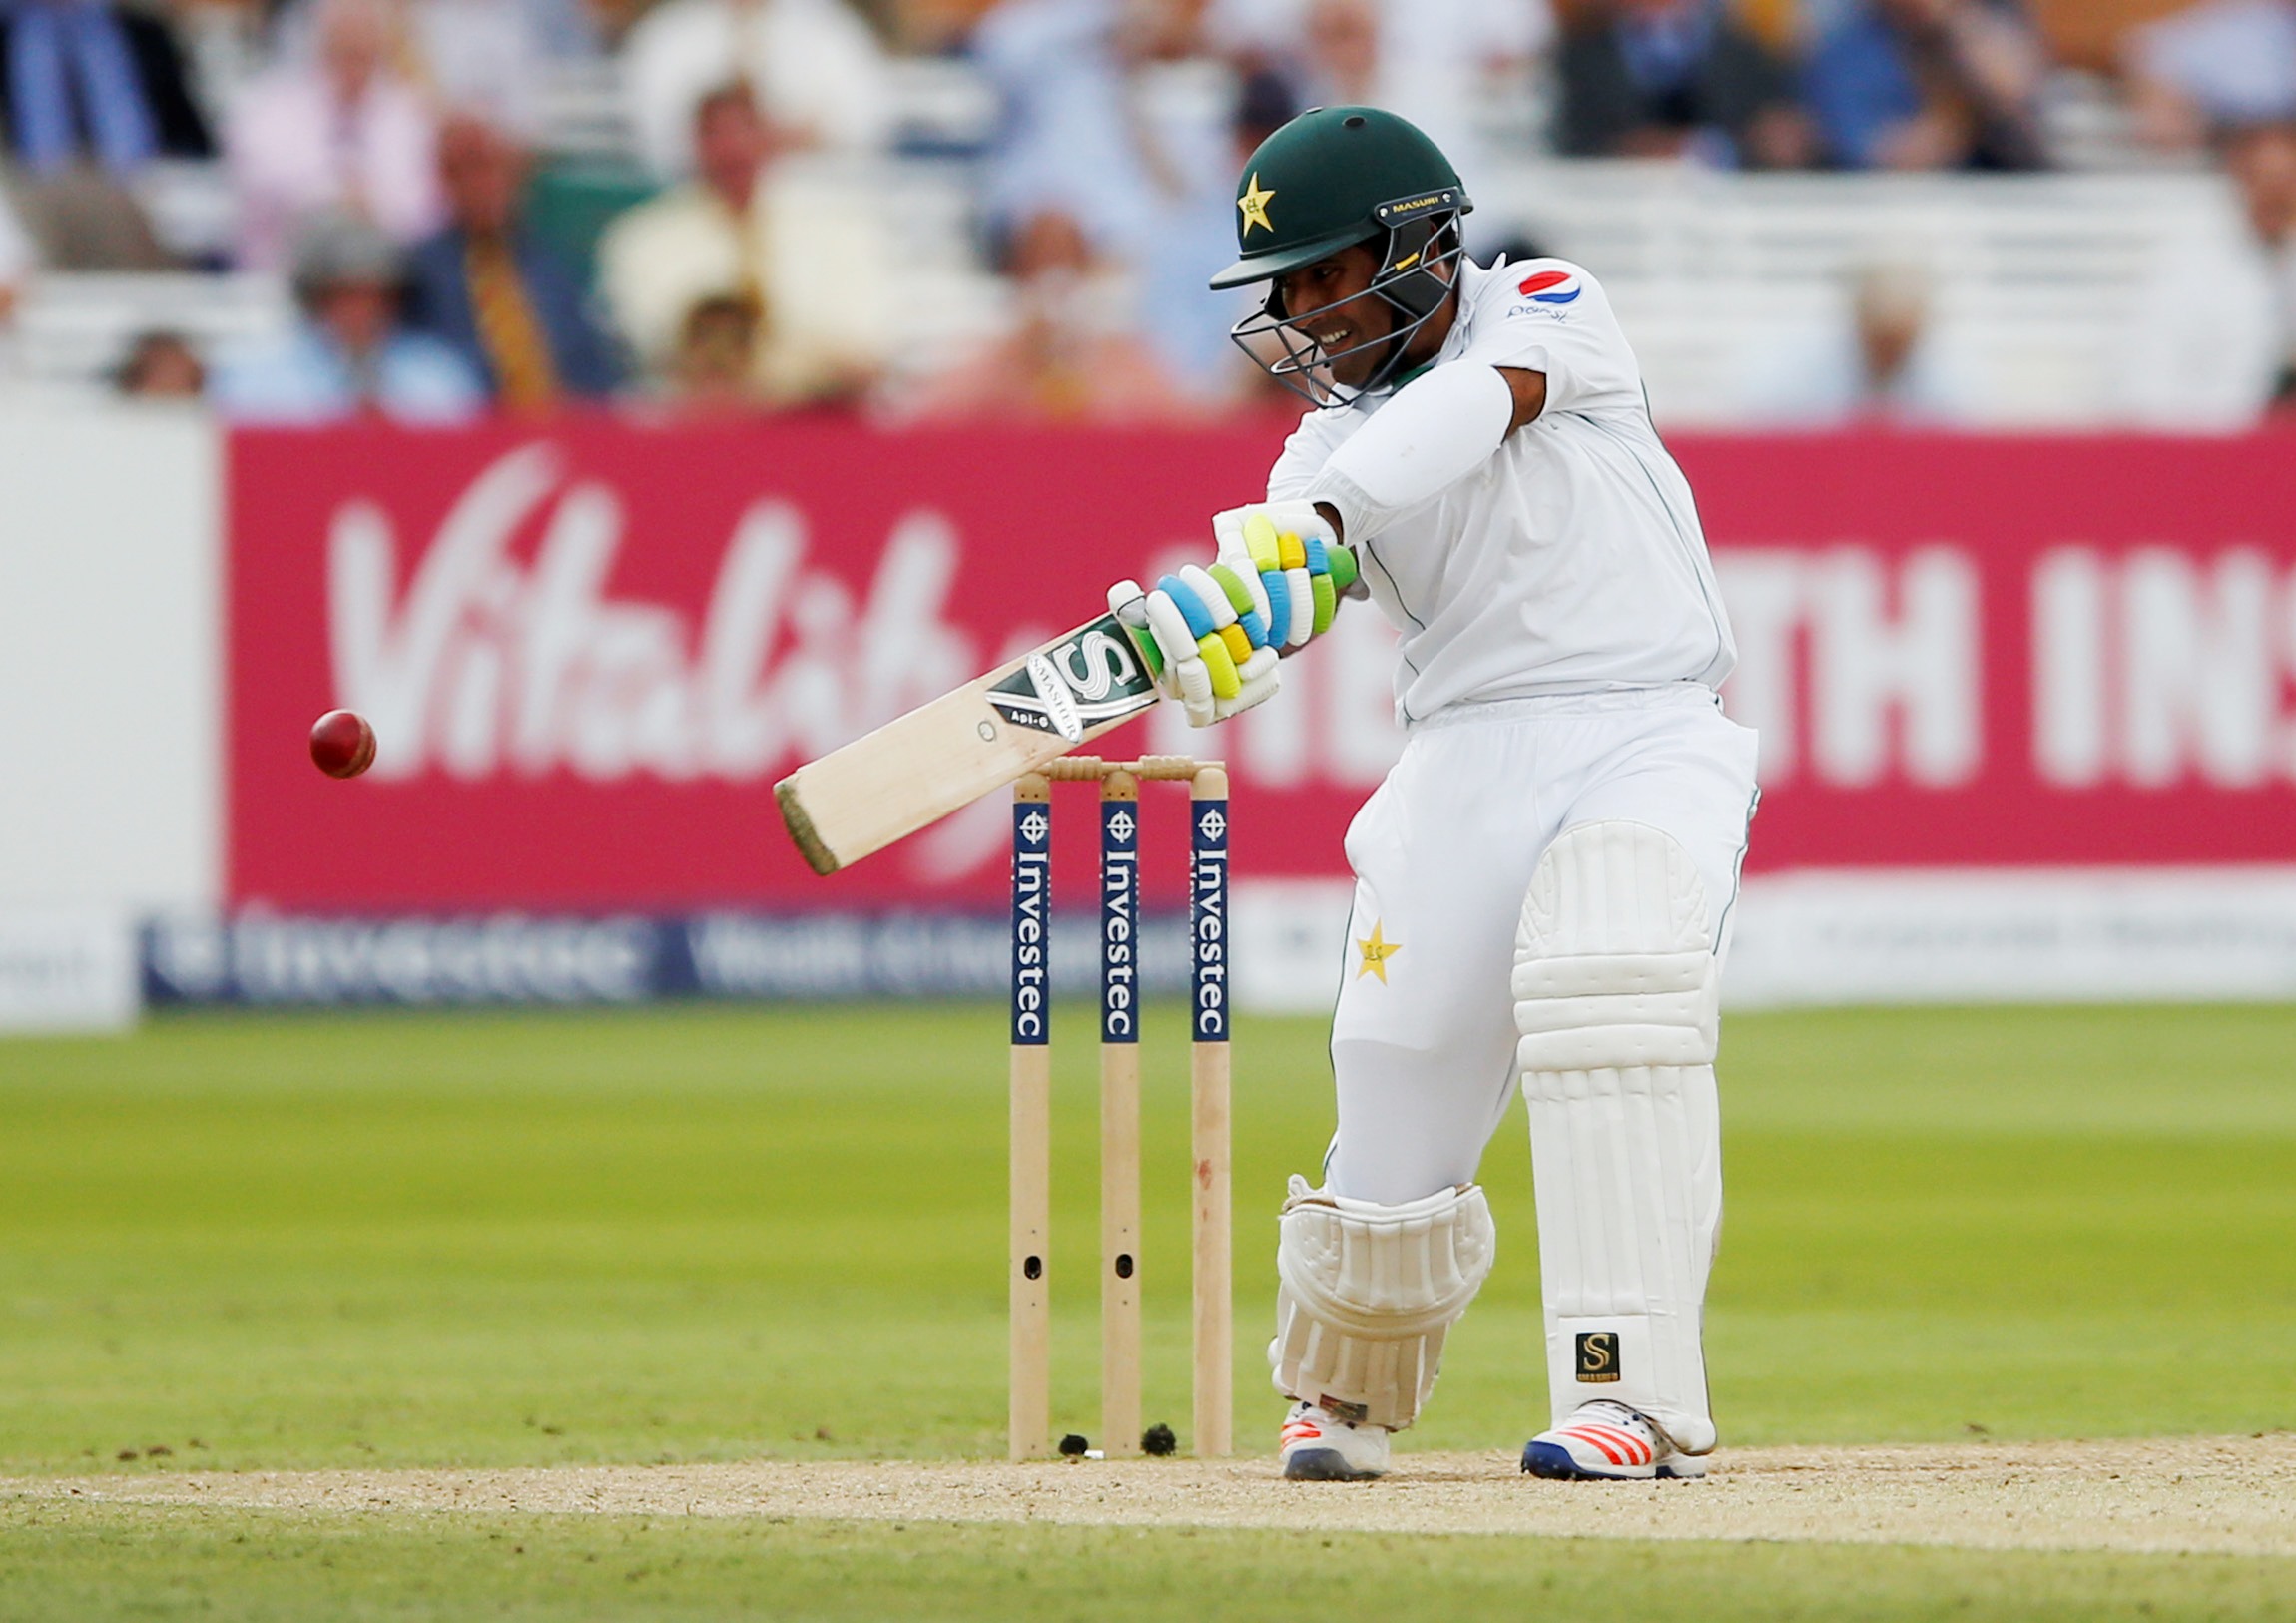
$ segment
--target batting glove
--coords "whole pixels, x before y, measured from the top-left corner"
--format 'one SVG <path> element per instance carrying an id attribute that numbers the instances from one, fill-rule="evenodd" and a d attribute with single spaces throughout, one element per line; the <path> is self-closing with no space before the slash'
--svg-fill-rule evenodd
<path id="1" fill-rule="evenodd" d="M 1299 648 L 1329 628 L 1340 596 L 1349 595 L 1357 580 L 1356 561 L 1311 502 L 1278 501 L 1233 509 L 1214 515 L 1213 525 L 1220 563 L 1257 580 L 1257 594 L 1268 618 L 1268 643 L 1286 652 Z"/>
<path id="2" fill-rule="evenodd" d="M 1190 725 L 1204 728 L 1265 700 L 1279 687 L 1278 650 L 1265 642 L 1265 618 L 1254 608 L 1238 608 L 1236 598 L 1250 595 L 1232 572 L 1216 564 L 1210 571 L 1192 565 L 1164 578 L 1156 590 L 1144 591 L 1135 581 L 1120 581 L 1108 591 L 1109 609 L 1131 633 L 1161 690 L 1181 703 Z M 1252 643 L 1251 628 L 1261 632 L 1259 645 Z"/>
<path id="3" fill-rule="evenodd" d="M 1215 516 L 1216 560 L 1209 568 L 1186 565 L 1144 593 L 1134 582 L 1122 582 L 1110 592 L 1110 609 L 1135 632 L 1163 690 L 1180 701 L 1192 726 L 1208 726 L 1264 701 L 1280 687 L 1279 658 L 1329 627 L 1338 600 L 1356 581 L 1354 558 L 1334 541 L 1330 525 L 1308 503 L 1286 502 L 1232 510 Z"/>

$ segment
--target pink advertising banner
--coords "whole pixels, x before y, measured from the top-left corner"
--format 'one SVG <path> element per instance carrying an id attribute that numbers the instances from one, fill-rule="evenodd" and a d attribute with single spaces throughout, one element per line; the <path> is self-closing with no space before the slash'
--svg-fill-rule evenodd
<path id="1" fill-rule="evenodd" d="M 1099 609 L 1107 584 L 1201 550 L 1207 513 L 1257 493 L 1283 425 L 1189 432 L 889 431 L 828 420 L 666 430 L 599 422 L 433 434 L 374 429 L 236 433 L 230 459 L 230 900 L 317 912 L 989 907 L 1002 889 L 1007 821 L 997 798 L 828 881 L 809 872 L 782 836 L 770 785 L 792 768 Z M 1763 734 L 1765 796 L 1748 867 L 2146 865 L 2296 860 L 2296 439 L 1980 439 L 1874 436 L 1682 441 L 1743 654 L 1727 703 Z M 1104 740 L 1104 750 L 1193 749 L 1234 767 L 1238 877 L 1337 875 L 1346 822 L 1402 744 L 1388 711 L 1393 641 L 1367 606 L 1291 669 L 1280 700 L 1207 739 L 1163 714 Z M 310 720 L 336 704 L 362 710 L 381 739 L 374 771 L 346 785 L 321 778 L 302 753 Z M 1151 899 L 1178 897 L 1180 818 L 1148 808 Z M 1082 816 L 1057 861 L 1080 873 L 1091 845 Z"/>

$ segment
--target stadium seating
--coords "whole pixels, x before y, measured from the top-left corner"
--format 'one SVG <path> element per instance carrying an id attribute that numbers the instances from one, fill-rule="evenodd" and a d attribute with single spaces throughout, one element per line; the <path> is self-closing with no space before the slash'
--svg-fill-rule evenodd
<path id="1" fill-rule="evenodd" d="M 135 335 L 157 328 L 181 332 L 205 354 L 232 342 L 258 338 L 282 329 L 292 316 L 287 292 L 279 279 L 265 275 L 87 272 L 43 277 L 30 289 L 16 321 L 16 361 L 22 377 L 38 385 L 93 386 L 121 361 Z"/>
<path id="2" fill-rule="evenodd" d="M 1913 259 L 1932 277 L 1938 337 L 1982 404 L 1973 426 L 2077 427 L 2110 422 L 2123 398 L 2114 388 L 2114 349 L 2159 264 L 2182 243 L 2208 240 L 2231 228 L 2233 203 L 2223 180 L 2212 174 L 1850 177 L 1724 175 L 1665 165 L 1545 162 L 1509 167 L 1477 187 L 1485 211 L 1603 278 L 1633 338 L 1655 400 L 1670 423 L 1725 427 L 1739 415 L 1738 372 L 1763 345 L 1784 342 L 1845 318 L 1847 274 L 1874 258 Z"/>
<path id="3" fill-rule="evenodd" d="M 2232 205 L 2218 176 L 2142 169 L 2117 103 L 2078 73 L 2058 74 L 2049 103 L 2052 141 L 2069 172 L 2023 178 L 1748 176 L 1621 162 L 1510 161 L 1474 180 L 1482 242 L 1524 237 L 1587 265 L 1607 283 L 1636 340 L 1656 400 L 1669 423 L 1718 427 L 1744 418 L 1747 359 L 1846 320 L 1848 276 L 1877 257 L 1913 255 L 1933 280 L 1936 338 L 1982 404 L 1975 426 L 2079 427 L 2110 421 L 2116 403 L 2108 378 L 2115 336 L 2169 247 L 2225 230 Z M 982 261 L 973 200 L 973 164 L 994 127 L 994 99 L 970 68 L 953 59 L 896 59 L 896 156 L 875 160 L 802 159 L 852 168 L 853 194 L 877 199 L 902 272 L 896 375 L 929 373 L 1003 321 L 1008 293 Z M 256 334 L 288 318 L 285 290 L 256 276 L 81 274 L 40 278 L 25 301 L 17 344 L 20 373 L 50 383 L 94 380 L 113 364 L 134 332 L 176 326 L 204 343 Z M 614 63 L 563 66 L 540 96 L 538 219 L 560 246 L 582 253 L 611 212 L 646 193 Z M 176 165 L 162 179 L 154 207 L 171 242 L 205 251 L 229 241 L 230 199 L 213 167 Z M 1535 89 L 1482 110 L 1492 150 L 1526 152 L 1541 116 Z"/>

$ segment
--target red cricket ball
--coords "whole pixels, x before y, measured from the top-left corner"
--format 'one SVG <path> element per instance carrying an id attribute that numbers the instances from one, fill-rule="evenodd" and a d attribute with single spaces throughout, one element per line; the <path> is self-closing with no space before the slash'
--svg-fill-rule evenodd
<path id="1" fill-rule="evenodd" d="M 353 711 L 338 709 L 324 714 L 312 727 L 309 742 L 311 758 L 319 770 L 336 779 L 351 779 L 366 771 L 373 761 L 376 745 L 374 731 L 364 718 Z"/>

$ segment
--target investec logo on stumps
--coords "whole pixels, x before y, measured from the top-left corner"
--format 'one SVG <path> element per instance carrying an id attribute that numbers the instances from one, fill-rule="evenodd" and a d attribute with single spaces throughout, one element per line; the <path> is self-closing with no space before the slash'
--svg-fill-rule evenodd
<path id="1" fill-rule="evenodd" d="M 1228 818 L 1225 800 L 1206 800 L 1193 803 L 1191 893 L 1191 937 L 1193 953 L 1192 1020 L 1195 1041 L 1227 1041 L 1229 1033 L 1227 987 L 1228 946 L 1226 932 Z"/>
<path id="2" fill-rule="evenodd" d="M 1049 1043 L 1047 933 L 1049 917 L 1049 810 L 1043 804 L 1015 803 L 1014 812 L 1011 948 L 1010 1041 L 1017 1045 L 1041 1045 Z"/>
<path id="3" fill-rule="evenodd" d="M 1102 803 L 1102 833 L 1101 944 L 1102 950 L 1102 1042 L 1137 1043 L 1137 921 L 1139 908 L 1138 825 L 1132 802 L 1119 800 Z"/>

